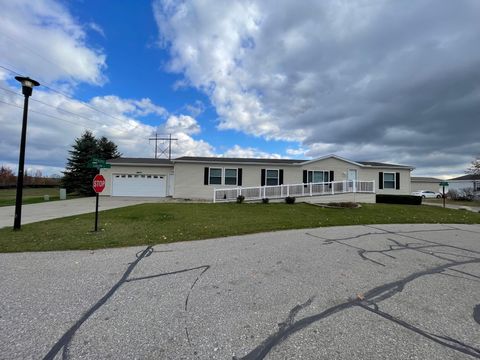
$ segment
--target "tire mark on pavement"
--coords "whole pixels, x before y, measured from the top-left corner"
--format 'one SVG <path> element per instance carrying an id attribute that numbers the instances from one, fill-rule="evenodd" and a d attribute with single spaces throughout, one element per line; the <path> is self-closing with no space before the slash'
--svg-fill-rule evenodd
<path id="1" fill-rule="evenodd" d="M 444 264 L 413 273 L 399 280 L 383 284 L 371 289 L 364 294 L 358 295 L 354 298 L 329 308 L 318 314 L 293 322 L 293 319 L 298 312 L 293 312 L 298 306 L 291 310 L 284 327 L 283 325 L 273 334 L 239 360 L 262 360 L 274 347 L 279 345 L 293 334 L 312 324 L 344 310 L 357 306 L 374 313 L 394 323 L 417 333 L 438 344 L 480 359 L 480 349 L 474 347 L 447 336 L 430 333 L 380 310 L 377 303 L 391 298 L 402 291 L 406 285 L 422 277 L 437 274 L 446 275 L 445 270 L 456 271 L 468 276 L 477 277 L 473 274 L 453 268 L 453 267 L 471 264 L 480 264 L 480 257 L 466 256 L 459 254 L 448 254 L 467 259 L 462 261 L 449 259 L 437 254 L 433 251 L 426 250 L 441 247 L 445 247 L 470 253 L 480 254 L 476 251 L 452 245 L 445 245 L 434 241 L 419 239 L 401 232 L 398 233 L 372 227 L 377 230 L 382 230 L 386 233 L 402 236 L 429 244 L 424 246 L 420 243 L 409 243 L 405 244 L 389 238 L 395 245 L 390 245 L 388 249 L 380 250 L 368 250 L 344 242 L 365 236 L 379 233 L 371 233 L 338 239 L 329 239 L 308 233 L 307 235 L 323 239 L 325 245 L 335 243 L 356 249 L 360 257 L 364 260 L 368 260 L 378 265 L 384 265 L 366 257 L 365 254 L 372 252 L 381 253 L 387 257 L 389 252 L 406 250 L 419 252 L 448 262 Z M 480 324 L 480 304 L 474 308 L 473 317 Z M 423 232 L 421 231 L 412 231 L 407 233 Z M 366 305 L 372 305 L 372 308 Z"/>
<path id="2" fill-rule="evenodd" d="M 136 260 L 130 263 L 126 270 L 118 282 L 114 284 L 112 288 L 98 301 L 88 310 L 84 313 L 78 321 L 65 332 L 62 336 L 52 347 L 48 353 L 44 356 L 43 360 L 53 360 L 62 349 L 62 359 L 67 360 L 69 356 L 69 346 L 75 334 L 82 325 L 86 321 L 111 298 L 120 287 L 126 283 L 131 282 L 150 279 L 183 273 L 200 269 L 203 269 L 201 273 L 197 277 L 190 288 L 187 296 L 185 306 L 188 302 L 188 299 L 193 288 L 200 278 L 210 267 L 210 265 L 204 265 L 180 270 L 157 274 L 134 278 L 128 278 L 140 261 L 145 258 L 150 256 L 154 252 L 153 247 L 149 246 L 145 249 L 140 251 L 135 254 Z M 187 332 L 187 338 L 189 338 L 188 331 Z"/>
<path id="3" fill-rule="evenodd" d="M 127 278 L 142 259 L 151 255 L 152 247 L 148 246 L 146 249 L 136 254 L 136 260 L 129 265 L 120 280 L 96 303 L 86 312 L 82 316 L 74 325 L 67 330 L 64 334 L 53 346 L 48 353 L 44 356 L 43 360 L 50 360 L 54 358 L 63 347 L 63 353 L 62 358 L 64 359 L 68 358 L 68 346 L 76 332 L 87 319 L 91 317 L 97 310 L 105 304 L 108 300 L 125 282 Z"/>
<path id="4" fill-rule="evenodd" d="M 480 325 L 480 304 L 479 304 L 475 306 L 473 312 L 473 317 L 476 322 Z"/>

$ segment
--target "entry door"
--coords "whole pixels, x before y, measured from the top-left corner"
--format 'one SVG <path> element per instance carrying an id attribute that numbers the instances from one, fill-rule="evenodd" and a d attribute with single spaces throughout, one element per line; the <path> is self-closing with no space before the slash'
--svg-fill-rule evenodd
<path id="1" fill-rule="evenodd" d="M 355 191 L 356 189 L 357 171 L 356 169 L 349 169 L 348 172 L 347 178 L 348 182 L 348 186 L 350 191 Z"/>

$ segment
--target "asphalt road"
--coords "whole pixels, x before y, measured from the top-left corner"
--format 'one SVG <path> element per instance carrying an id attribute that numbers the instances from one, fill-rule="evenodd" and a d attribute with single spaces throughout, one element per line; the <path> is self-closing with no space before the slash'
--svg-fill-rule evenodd
<path id="1" fill-rule="evenodd" d="M 69 252 L 0 254 L 0 359 L 469 359 L 480 358 L 480 225 L 390 225 L 386 226 L 357 226 L 288 231 L 146 247 Z"/>

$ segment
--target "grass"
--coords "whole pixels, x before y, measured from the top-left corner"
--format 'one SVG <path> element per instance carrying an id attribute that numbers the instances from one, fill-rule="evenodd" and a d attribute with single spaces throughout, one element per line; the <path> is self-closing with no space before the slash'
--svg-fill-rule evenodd
<path id="1" fill-rule="evenodd" d="M 302 203 L 291 205 L 283 204 L 164 204 L 146 204 L 99 212 L 99 223 L 101 231 L 93 234 L 94 214 L 88 214 L 24 225 L 20 231 L 14 231 L 9 228 L 0 229 L 0 252 L 6 252 L 87 249 L 92 249 L 166 243 L 189 240 L 193 240 L 269 231 L 341 225 L 404 223 L 480 223 L 480 214 L 469 212 L 426 206 L 379 204 L 363 204 L 361 208 L 353 209 L 329 209 Z"/>
<path id="2" fill-rule="evenodd" d="M 45 202 L 44 195 L 49 195 L 51 201 L 59 200 L 59 188 L 23 188 L 22 204 L 32 204 L 36 203 Z M 16 188 L 10 189 L 0 189 L 0 206 L 11 206 L 15 205 L 16 193 Z M 73 198 L 69 193 L 68 198 Z"/>
<path id="3" fill-rule="evenodd" d="M 456 200 L 446 199 L 446 204 L 456 205 L 463 206 L 467 206 L 480 207 L 480 200 L 466 201 L 462 201 Z M 424 204 L 425 203 L 430 203 L 443 204 L 443 199 L 423 199 Z"/>

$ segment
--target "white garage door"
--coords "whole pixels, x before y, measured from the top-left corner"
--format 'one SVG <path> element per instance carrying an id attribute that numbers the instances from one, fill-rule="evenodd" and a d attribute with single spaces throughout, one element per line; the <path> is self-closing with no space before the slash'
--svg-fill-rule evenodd
<path id="1" fill-rule="evenodd" d="M 112 196 L 126 196 L 149 197 L 166 197 L 166 176 L 159 175 L 131 174 L 114 174 L 112 184 Z"/>

